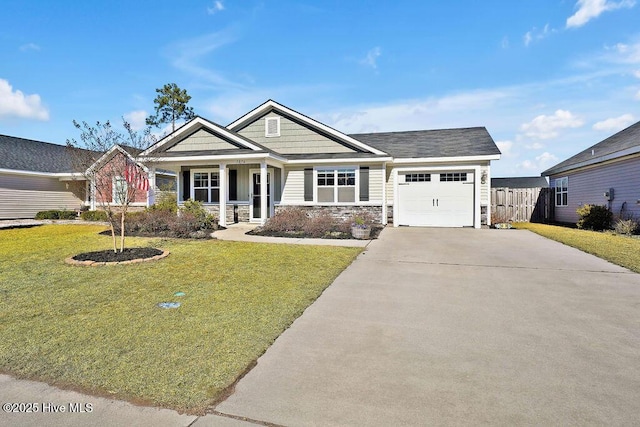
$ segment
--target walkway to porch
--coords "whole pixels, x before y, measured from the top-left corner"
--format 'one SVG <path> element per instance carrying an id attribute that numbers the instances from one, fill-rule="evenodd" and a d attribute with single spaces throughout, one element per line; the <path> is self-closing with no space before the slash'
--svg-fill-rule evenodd
<path id="1" fill-rule="evenodd" d="M 229 224 L 225 230 L 218 230 L 213 233 L 213 237 L 220 240 L 241 241 L 247 242 L 266 243 L 292 244 L 313 245 L 343 246 L 352 247 L 366 247 L 372 240 L 340 239 L 297 238 L 272 237 L 248 235 L 245 233 L 257 227 L 258 224 L 246 223 Z"/>

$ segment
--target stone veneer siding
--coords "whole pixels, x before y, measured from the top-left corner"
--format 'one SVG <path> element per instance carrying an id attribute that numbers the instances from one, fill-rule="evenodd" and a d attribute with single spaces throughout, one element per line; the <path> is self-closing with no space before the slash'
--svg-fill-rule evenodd
<path id="1" fill-rule="evenodd" d="M 227 203 L 226 208 L 226 220 L 227 224 L 234 224 L 234 206 L 237 206 L 238 214 L 238 222 L 249 222 L 250 208 L 248 204 L 233 204 Z M 218 218 L 220 217 L 220 205 L 205 205 L 204 208 L 211 214 Z"/>
<path id="2" fill-rule="evenodd" d="M 306 211 L 311 215 L 322 212 L 327 212 L 337 219 L 348 219 L 358 212 L 367 212 L 374 217 L 375 221 L 379 224 L 382 214 L 382 206 L 358 206 L 332 205 L 330 206 L 275 206 L 275 211 L 276 215 L 280 211 L 292 207 L 299 208 Z"/>

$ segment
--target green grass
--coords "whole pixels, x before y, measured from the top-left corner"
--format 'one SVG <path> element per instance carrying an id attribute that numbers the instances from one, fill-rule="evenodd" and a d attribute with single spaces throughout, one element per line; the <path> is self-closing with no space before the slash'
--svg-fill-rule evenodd
<path id="1" fill-rule="evenodd" d="M 356 248 L 261 244 L 217 241 L 190 241 L 129 238 L 127 246 L 152 246 L 169 250 L 172 255 L 160 261 L 138 264 L 95 267 L 66 266 L 63 259 L 81 252 L 108 249 L 111 243 L 110 237 L 97 235 L 102 226 L 50 225 L 26 229 L 0 230 L 0 370 L 20 377 L 40 380 L 93 393 L 196 413 L 201 412 L 219 397 L 322 292 L 362 249 Z M 180 301 L 179 309 L 160 309 L 155 304 L 165 301 Z M 179 291 L 187 293 L 182 297 L 172 296 Z"/>
<path id="2" fill-rule="evenodd" d="M 609 232 L 598 232 L 575 229 L 565 227 L 531 223 L 515 223 L 516 228 L 529 230 L 543 236 L 573 247 L 634 271 L 640 273 L 640 239 L 621 235 L 616 235 Z"/>

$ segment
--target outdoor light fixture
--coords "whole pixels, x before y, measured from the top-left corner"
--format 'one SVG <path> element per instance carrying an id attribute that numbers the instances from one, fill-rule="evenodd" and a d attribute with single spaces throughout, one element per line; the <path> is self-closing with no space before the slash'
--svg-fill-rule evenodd
<path id="1" fill-rule="evenodd" d="M 481 184 L 485 184 L 487 180 L 487 173 L 486 171 L 482 171 L 481 176 Z"/>

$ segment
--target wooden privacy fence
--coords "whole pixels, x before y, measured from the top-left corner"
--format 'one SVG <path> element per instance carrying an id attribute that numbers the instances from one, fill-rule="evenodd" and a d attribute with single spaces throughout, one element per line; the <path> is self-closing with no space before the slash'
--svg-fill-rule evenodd
<path id="1" fill-rule="evenodd" d="M 552 201 L 553 190 L 549 188 L 518 188 L 498 187 L 491 189 L 491 201 L 492 205 L 491 209 L 492 223 L 507 222 L 542 222 L 550 220 L 553 215 L 552 209 L 553 205 Z"/>

